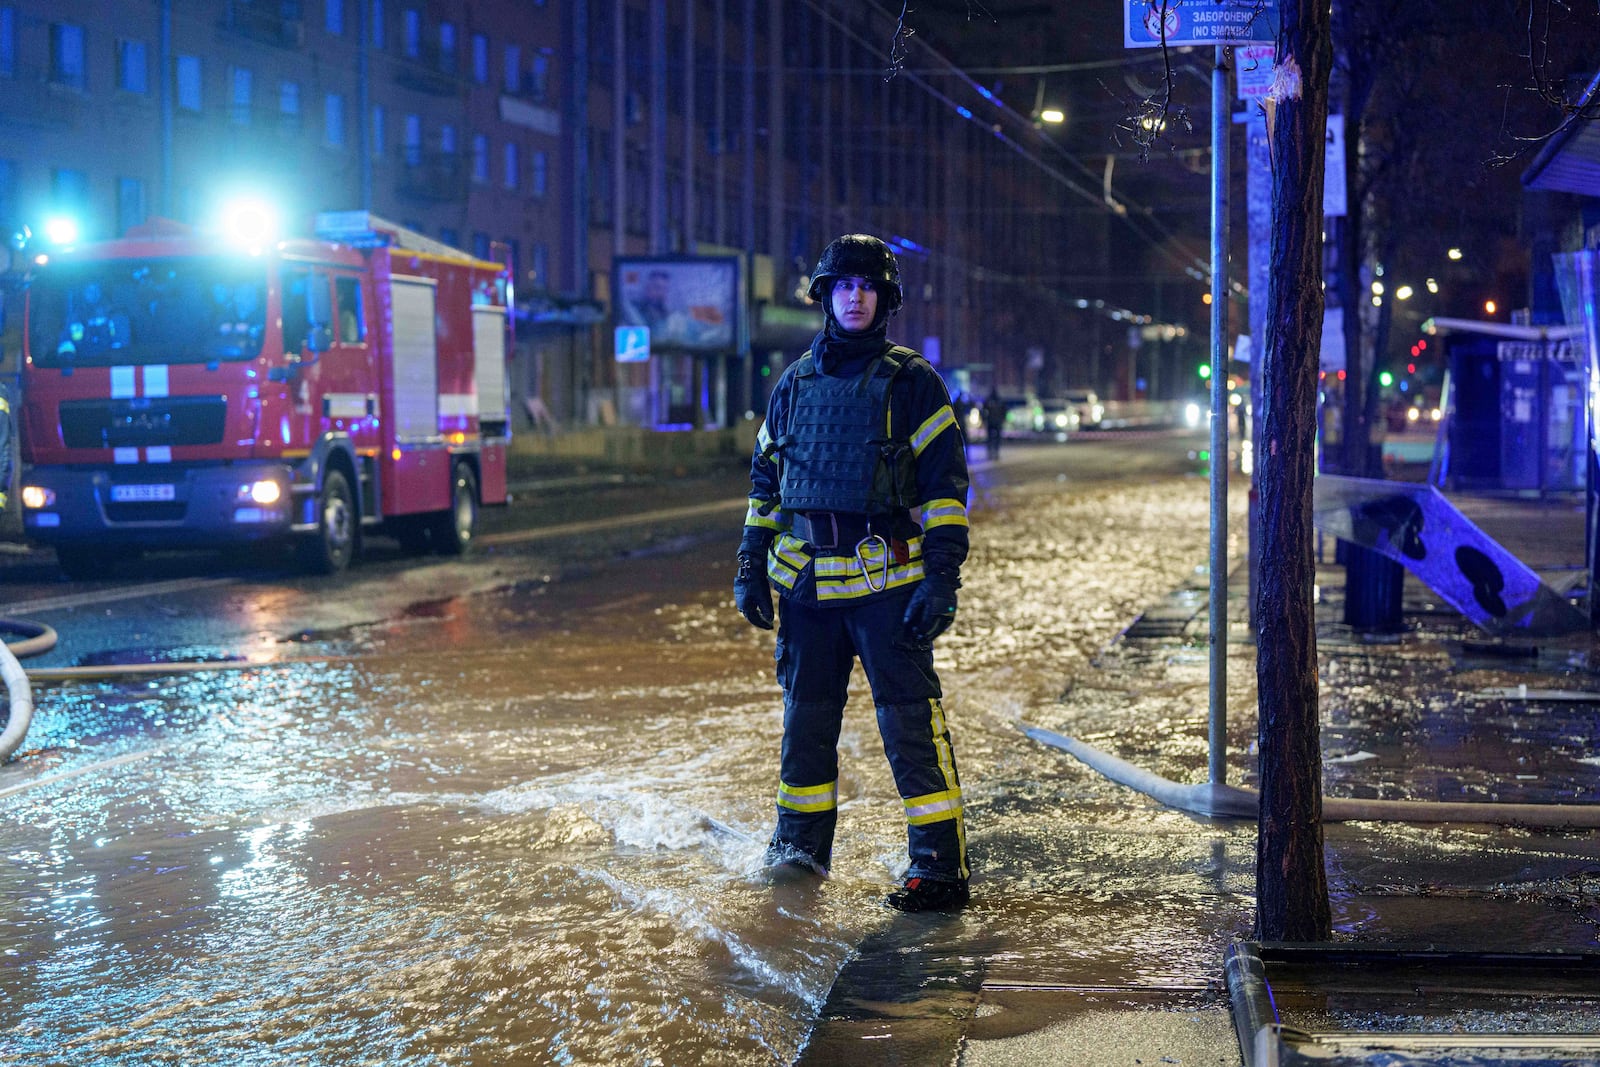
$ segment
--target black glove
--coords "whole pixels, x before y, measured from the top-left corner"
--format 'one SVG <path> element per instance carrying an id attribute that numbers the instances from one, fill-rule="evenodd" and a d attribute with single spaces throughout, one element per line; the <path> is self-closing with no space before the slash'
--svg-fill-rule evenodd
<path id="1" fill-rule="evenodd" d="M 773 629 L 774 609 L 770 584 L 766 571 L 766 555 L 773 536 L 772 532 L 753 527 L 747 528 L 737 556 L 738 568 L 734 584 L 734 589 L 737 608 L 750 624 L 758 628 L 768 630 Z"/>
<path id="2" fill-rule="evenodd" d="M 955 573 L 928 573 L 913 591 L 903 619 L 907 634 L 917 645 L 928 645 L 953 623 L 957 609 L 957 588 L 960 580 Z"/>

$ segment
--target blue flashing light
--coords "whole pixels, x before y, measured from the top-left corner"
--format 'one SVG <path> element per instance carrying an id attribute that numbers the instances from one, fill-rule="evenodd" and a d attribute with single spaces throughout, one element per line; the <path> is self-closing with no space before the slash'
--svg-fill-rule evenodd
<path id="1" fill-rule="evenodd" d="M 970 110 L 963 106 L 957 106 L 956 111 L 960 116 L 969 120 L 973 118 L 973 114 Z"/>
<path id="2" fill-rule="evenodd" d="M 56 245 L 69 245 L 75 243 L 80 237 L 80 228 L 76 219 L 66 216 L 57 216 L 49 219 L 44 223 L 43 232 L 49 242 Z"/>
<path id="3" fill-rule="evenodd" d="M 994 97 L 993 93 L 985 87 L 978 86 L 978 91 L 985 99 L 993 101 Z"/>

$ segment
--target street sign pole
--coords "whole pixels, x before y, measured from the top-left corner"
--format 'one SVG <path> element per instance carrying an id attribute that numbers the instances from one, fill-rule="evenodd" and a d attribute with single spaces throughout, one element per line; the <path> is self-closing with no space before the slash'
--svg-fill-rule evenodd
<path id="1" fill-rule="evenodd" d="M 1231 98 L 1229 82 L 1230 48 L 1219 43 L 1215 48 L 1212 90 L 1211 271 L 1210 339 L 1211 391 L 1210 449 L 1209 678 L 1208 760 L 1209 780 L 1213 785 L 1226 785 L 1226 704 L 1228 556 L 1227 552 L 1228 432 L 1228 387 L 1229 209 Z"/>
<path id="2" fill-rule="evenodd" d="M 1231 102 L 1229 74 L 1235 45 L 1276 42 L 1280 17 L 1276 0 L 1210 0 L 1186 4 L 1184 0 L 1124 0 L 1124 43 L 1127 48 L 1215 45 L 1215 59 L 1212 80 L 1212 117 L 1210 381 L 1211 388 L 1210 451 L 1209 640 L 1209 781 L 1218 786 L 1226 783 L 1227 558 L 1228 413 L 1229 193 Z"/>

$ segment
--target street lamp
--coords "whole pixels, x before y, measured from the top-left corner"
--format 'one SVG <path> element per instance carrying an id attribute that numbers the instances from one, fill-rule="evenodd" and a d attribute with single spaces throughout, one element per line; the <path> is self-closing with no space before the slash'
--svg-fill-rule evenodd
<path id="1" fill-rule="evenodd" d="M 1064 112 L 1057 108 L 1046 108 L 1039 113 L 1039 117 L 1042 122 L 1049 124 L 1059 124 L 1064 122 L 1065 116 Z"/>

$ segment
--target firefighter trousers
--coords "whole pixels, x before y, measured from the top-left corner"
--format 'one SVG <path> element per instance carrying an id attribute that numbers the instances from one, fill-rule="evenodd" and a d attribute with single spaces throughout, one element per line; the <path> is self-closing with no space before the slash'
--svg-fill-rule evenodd
<path id="1" fill-rule="evenodd" d="M 930 646 L 915 646 L 908 638 L 902 621 L 912 586 L 845 605 L 819 607 L 784 598 L 780 602 L 776 655 L 778 679 L 785 699 L 776 828 L 769 853 L 776 859 L 799 856 L 825 869 L 830 865 L 838 805 L 838 744 L 853 662 L 859 657 L 872 692 L 881 737 L 906 814 L 910 865 L 907 876 L 964 881 L 968 874 L 960 783 Z"/>

